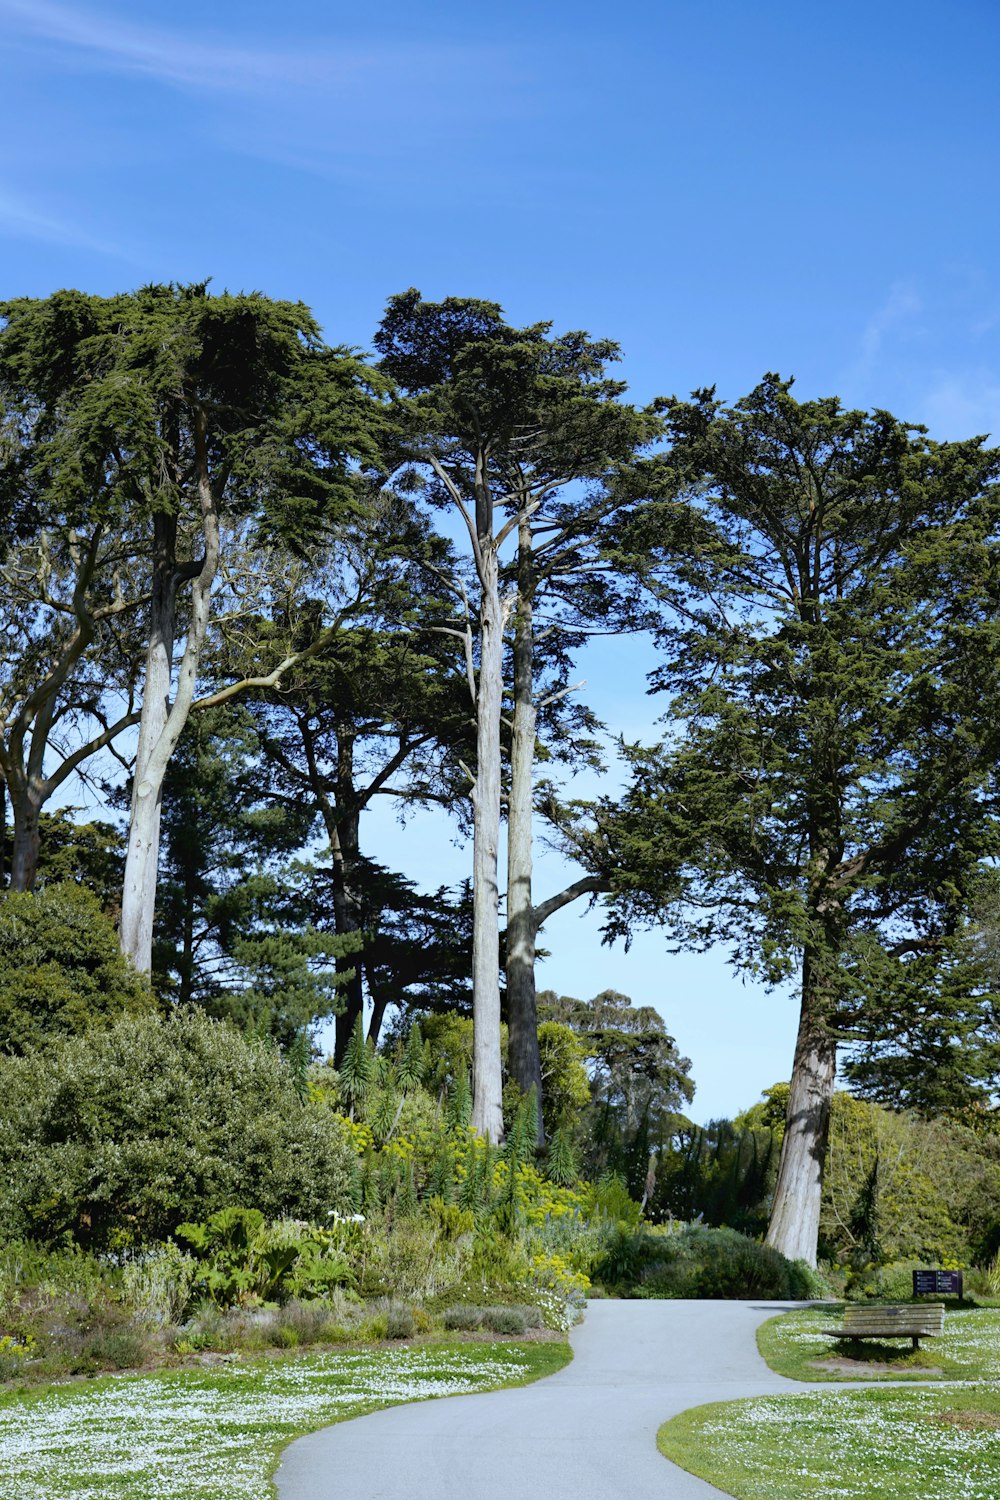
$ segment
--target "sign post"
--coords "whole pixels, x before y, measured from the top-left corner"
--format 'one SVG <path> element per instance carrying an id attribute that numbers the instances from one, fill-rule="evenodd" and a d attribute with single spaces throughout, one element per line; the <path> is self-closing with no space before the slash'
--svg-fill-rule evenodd
<path id="1" fill-rule="evenodd" d="M 963 1275 L 962 1271 L 937 1270 L 914 1270 L 912 1274 L 913 1278 L 913 1296 L 932 1295 L 954 1295 L 961 1299 L 963 1295 Z"/>

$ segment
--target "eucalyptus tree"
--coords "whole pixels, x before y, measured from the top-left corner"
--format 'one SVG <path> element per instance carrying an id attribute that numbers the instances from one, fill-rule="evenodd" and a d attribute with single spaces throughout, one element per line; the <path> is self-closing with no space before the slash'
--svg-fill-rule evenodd
<path id="1" fill-rule="evenodd" d="M 671 730 L 660 748 L 633 751 L 634 782 L 622 805 L 600 810 L 617 853 L 615 932 L 640 916 L 663 922 L 682 944 L 728 939 L 736 964 L 775 982 L 797 972 L 802 999 L 784 1139 L 768 1237 L 786 1256 L 814 1261 L 838 1047 L 903 1030 L 904 1016 L 924 1034 L 954 1035 L 962 1023 L 943 989 L 919 996 L 914 965 L 949 941 L 982 861 L 998 849 L 993 791 L 1000 736 L 996 707 L 997 455 L 979 439 L 941 444 L 886 413 L 844 410 L 836 399 L 797 402 L 787 382 L 773 376 L 729 410 L 708 391 L 669 406 L 672 476 L 690 482 L 689 500 L 651 503 L 631 531 L 632 554 L 663 599 L 662 660 L 654 686 L 671 694 Z"/>
<path id="2" fill-rule="evenodd" d="M 3 304 L 7 338 L 48 402 L 47 459 L 57 480 L 53 490 L 72 517 L 91 514 L 99 475 L 99 499 L 110 496 L 127 535 L 141 538 L 148 584 L 144 677 L 122 904 L 121 946 L 141 971 L 150 967 L 162 784 L 169 762 L 193 704 L 222 556 L 226 515 L 250 518 L 260 534 L 279 534 L 300 547 L 351 501 L 351 460 L 372 458 L 377 412 L 371 374 L 352 354 L 325 346 L 310 312 L 300 304 L 273 301 L 258 294 L 213 296 L 201 285 L 148 287 L 106 299 L 73 292 Z M 175 650 L 184 642 L 175 672 Z"/>
<path id="3" fill-rule="evenodd" d="M 653 418 L 620 403 L 623 385 L 605 378 L 604 365 L 617 357 L 617 346 L 576 332 L 554 337 L 547 322 L 517 329 L 506 322 L 497 303 L 460 297 L 427 303 L 412 289 L 391 299 L 374 341 L 383 370 L 400 388 L 395 462 L 435 505 L 454 509 L 467 536 L 477 585 L 478 660 L 475 665 L 469 634 L 469 675 L 476 706 L 477 740 L 473 780 L 474 868 L 473 882 L 474 1126 L 494 1142 L 502 1135 L 500 1020 L 498 855 L 502 792 L 501 745 L 505 630 L 515 616 L 515 773 L 511 788 L 510 837 L 514 846 L 513 905 L 508 914 L 508 940 L 514 951 L 517 1071 L 523 1082 L 540 1084 L 534 1011 L 524 1015 L 525 1002 L 534 996 L 521 981 L 525 967 L 532 968 L 530 862 L 535 713 L 532 610 L 537 589 L 559 561 L 563 571 L 582 564 L 572 545 L 587 535 L 587 523 L 567 525 L 571 507 L 566 488 L 602 478 L 652 433 Z M 506 590 L 502 549 L 509 538 L 523 559 L 516 578 Z M 541 545 L 536 530 L 548 520 L 550 533 Z"/>

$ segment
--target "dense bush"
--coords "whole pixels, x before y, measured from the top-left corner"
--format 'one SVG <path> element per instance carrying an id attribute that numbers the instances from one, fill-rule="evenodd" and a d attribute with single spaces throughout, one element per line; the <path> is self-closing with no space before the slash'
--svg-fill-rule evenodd
<path id="1" fill-rule="evenodd" d="M 320 1102 L 301 1103 L 292 1073 L 270 1044 L 247 1041 L 229 1026 L 197 1014 L 124 1017 L 108 1027 L 55 1043 L 42 1055 L 0 1059 L 0 1157 L 6 1164 L 0 1183 L 0 1238 L 54 1242 L 64 1237 L 99 1248 L 164 1240 L 182 1220 L 199 1220 L 230 1204 L 253 1204 L 268 1220 L 288 1216 L 323 1223 L 331 1211 L 350 1207 L 355 1169 L 355 1155 L 335 1117 Z"/>
<path id="2" fill-rule="evenodd" d="M 112 1022 L 124 1013 L 151 1012 L 155 1003 L 149 986 L 122 956 L 114 927 L 102 911 L 97 896 L 85 887 L 67 882 L 50 885 L 36 893 L 7 893 L 0 905 L 0 1051 L 19 1054 L 59 1036 L 84 1032 L 92 1026 Z"/>
<path id="3" fill-rule="evenodd" d="M 691 1225 L 675 1232 L 620 1227 L 594 1269 L 594 1278 L 616 1294 L 629 1296 L 722 1299 L 760 1298 L 778 1300 L 806 1300 L 824 1293 L 825 1288 L 815 1274 L 802 1264 L 789 1261 L 772 1248 L 730 1229 Z"/>

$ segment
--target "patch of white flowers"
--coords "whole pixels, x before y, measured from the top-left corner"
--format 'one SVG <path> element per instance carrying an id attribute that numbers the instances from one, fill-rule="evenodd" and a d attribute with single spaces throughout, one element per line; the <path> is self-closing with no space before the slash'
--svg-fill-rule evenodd
<path id="1" fill-rule="evenodd" d="M 0 1490 L 5 1500 L 243 1500 L 267 1500 L 270 1494 L 268 1475 L 276 1444 L 305 1428 L 313 1428 L 374 1406 L 477 1391 L 520 1378 L 528 1367 L 494 1345 L 467 1351 L 409 1350 L 331 1354 L 248 1368 L 230 1366 L 224 1373 L 190 1372 L 157 1377 L 113 1378 L 96 1388 L 79 1385 L 61 1388 L 29 1400 L 13 1397 L 0 1403 Z"/>
<path id="2" fill-rule="evenodd" d="M 970 1430 L 934 1419 L 949 1406 L 946 1389 L 909 1389 L 837 1393 L 829 1392 L 735 1402 L 703 1419 L 698 1428 L 703 1456 L 711 1458 L 714 1471 L 724 1467 L 740 1494 L 764 1498 L 819 1493 L 833 1500 L 996 1500 L 1000 1489 L 1000 1431 L 990 1428 Z"/>

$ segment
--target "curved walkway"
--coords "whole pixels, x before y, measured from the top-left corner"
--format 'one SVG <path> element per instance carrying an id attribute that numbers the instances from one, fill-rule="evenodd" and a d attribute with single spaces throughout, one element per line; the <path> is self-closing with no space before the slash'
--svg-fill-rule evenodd
<path id="1" fill-rule="evenodd" d="M 756 1351 L 755 1329 L 763 1320 L 797 1304 L 691 1301 L 600 1301 L 589 1304 L 586 1320 L 571 1336 L 575 1359 L 561 1371 L 531 1386 L 400 1406 L 348 1421 L 292 1443 L 277 1474 L 279 1500 L 517 1500 L 537 1494 L 547 1500 L 704 1500 L 722 1493 L 660 1457 L 655 1442 L 657 1429 L 670 1415 L 707 1402 L 803 1389 L 801 1385 L 772 1373 Z"/>

